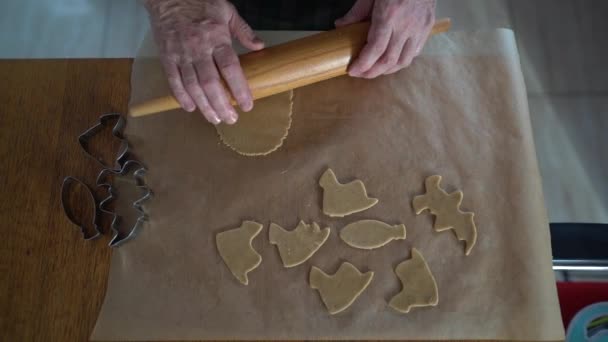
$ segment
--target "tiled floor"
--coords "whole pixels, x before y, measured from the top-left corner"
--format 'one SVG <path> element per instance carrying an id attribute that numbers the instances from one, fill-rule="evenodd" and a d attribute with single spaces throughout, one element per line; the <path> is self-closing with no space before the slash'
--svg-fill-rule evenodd
<path id="1" fill-rule="evenodd" d="M 438 0 L 437 17 L 452 17 L 454 30 L 471 30 L 504 27 L 512 28 L 516 34 L 529 96 L 530 110 L 550 222 L 591 222 L 608 223 L 608 133 L 608 54 L 608 1 L 602 0 Z M 139 43 L 147 30 L 147 15 L 137 0 L 4 0 L 0 8 L 0 58 L 130 57 L 135 55 Z"/>

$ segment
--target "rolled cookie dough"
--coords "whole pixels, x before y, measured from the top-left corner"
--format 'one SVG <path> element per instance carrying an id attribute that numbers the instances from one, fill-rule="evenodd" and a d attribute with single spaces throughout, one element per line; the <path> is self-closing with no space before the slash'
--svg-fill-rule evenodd
<path id="1" fill-rule="evenodd" d="M 328 168 L 320 178 L 319 183 L 323 190 L 323 212 L 327 215 L 333 217 L 341 217 L 365 210 L 375 205 L 378 201 L 377 199 L 368 197 L 366 191 L 364 184 L 361 180 L 356 180 L 346 184 L 340 184 L 332 170 Z"/>
<path id="2" fill-rule="evenodd" d="M 402 290 L 390 300 L 389 306 L 402 313 L 408 313 L 412 307 L 436 306 L 438 302 L 438 292 L 435 280 L 427 264 L 421 254 L 413 247 L 411 254 L 411 258 L 402 262 L 395 268 L 395 272 L 402 284 Z"/>
<path id="3" fill-rule="evenodd" d="M 247 273 L 258 267 L 262 261 L 262 257 L 255 251 L 251 243 L 254 238 L 259 234 L 263 227 L 262 224 L 251 221 L 243 221 L 242 225 L 237 228 L 216 234 L 216 244 L 220 255 L 232 273 L 242 284 L 247 285 L 248 281 Z"/>
<path id="4" fill-rule="evenodd" d="M 278 149 L 282 144 L 288 133 L 291 123 L 293 90 L 260 99 L 255 101 L 253 110 L 250 112 L 243 112 L 239 111 L 239 119 L 234 125 L 222 124 L 215 126 L 222 142 L 238 153 L 247 156 L 258 156 L 268 154 Z"/>
<path id="5" fill-rule="evenodd" d="M 348 308 L 366 288 L 372 280 L 374 273 L 370 271 L 363 274 L 354 266 L 348 262 L 344 262 L 335 274 L 330 276 L 326 274 L 318 268 L 313 266 L 310 271 L 309 280 L 310 287 L 318 290 L 322 300 L 330 314 L 336 314 Z"/>
<path id="6" fill-rule="evenodd" d="M 434 229 L 438 232 L 444 231 L 449 229 L 453 230 L 458 240 L 465 241 L 465 255 L 469 255 L 476 242 L 477 234 L 476 226 L 474 222 L 474 214 L 471 212 L 461 212 L 460 207 L 463 198 L 463 194 L 460 190 L 449 194 L 440 188 L 440 184 L 442 177 L 438 175 L 434 175 L 429 177 L 425 180 L 426 194 L 415 197 L 412 202 L 414 210 L 418 214 L 427 209 L 435 216 Z"/>
<path id="7" fill-rule="evenodd" d="M 340 238 L 351 247 L 363 249 L 373 249 L 381 247 L 393 240 L 404 239 L 406 238 L 406 227 L 402 224 L 392 226 L 380 221 L 374 220 L 361 220 L 349 224 L 340 231 Z"/>
<path id="8" fill-rule="evenodd" d="M 284 265 L 287 268 L 296 266 L 301 264 L 311 257 L 326 241 L 330 233 L 330 228 L 320 229 L 317 223 L 307 224 L 301 220 L 293 231 L 287 231 L 278 225 L 273 223 L 270 224 L 269 233 L 269 239 L 270 243 L 276 245 Z"/>

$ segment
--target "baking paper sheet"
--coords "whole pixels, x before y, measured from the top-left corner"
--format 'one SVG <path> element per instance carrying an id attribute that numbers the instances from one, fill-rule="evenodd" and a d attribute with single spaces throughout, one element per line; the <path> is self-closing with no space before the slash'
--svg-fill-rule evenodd
<path id="1" fill-rule="evenodd" d="M 294 115 L 290 133 L 281 149 L 267 156 L 254 158 L 238 155 L 220 142 L 214 128 L 199 115 L 178 110 L 129 121 L 126 134 L 136 153 L 149 169 L 147 180 L 156 196 L 145 205 L 151 219 L 136 238 L 114 251 L 106 298 L 92 337 L 97 340 L 184 339 L 494 339 L 555 340 L 564 339 L 552 270 L 548 225 L 531 131 L 525 90 L 512 31 L 502 30 L 471 33 L 451 33 L 434 37 L 412 66 L 396 74 L 371 80 L 342 77 L 295 90 Z M 446 190 L 464 190 L 463 210 L 474 211 L 479 237 L 471 255 L 464 257 L 464 246 L 451 232 L 435 233 L 430 214 L 415 215 L 410 204 L 415 195 L 424 193 L 424 179 L 431 174 L 441 174 Z M 335 316 L 328 315 L 317 292 L 308 287 L 308 274 L 312 264 L 332 274 L 344 260 L 364 271 L 375 271 L 374 280 L 350 308 Z M 408 257 L 413 246 L 424 255 L 438 283 L 439 306 L 413 309 L 409 314 L 399 314 L 387 307 L 387 301 L 401 289 L 392 269 Z M 249 274 L 249 286 L 240 285 L 223 263 L 215 246 L 215 233 L 238 226 L 246 218 L 266 225 L 252 245 L 264 257 L 260 267 Z M 284 270 L 275 247 L 268 243 L 268 225 L 271 221 L 291 230 L 301 219 L 331 226 L 332 232 L 326 244 L 306 263 Z M 341 182 L 362 179 L 370 195 L 380 202 L 369 210 L 340 219 L 324 216 L 321 211 L 321 189 L 316 182 L 328 166 L 333 169 Z M 363 218 L 407 225 L 407 238 L 372 252 L 354 249 L 341 242 L 337 234 L 344 225 Z M 139 58 L 133 67 L 132 98 L 134 102 L 169 93 L 160 65 L 152 58 Z"/>

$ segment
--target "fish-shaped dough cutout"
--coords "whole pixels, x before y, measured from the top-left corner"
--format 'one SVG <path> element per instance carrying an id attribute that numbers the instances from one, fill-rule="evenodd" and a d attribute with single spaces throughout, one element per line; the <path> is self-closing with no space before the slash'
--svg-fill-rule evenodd
<path id="1" fill-rule="evenodd" d="M 319 184 L 323 189 L 323 212 L 330 217 L 342 217 L 371 208 L 378 203 L 378 199 L 367 196 L 366 188 L 361 180 L 355 180 L 346 184 L 340 184 L 332 170 L 328 168 L 323 174 L 319 180 Z"/>
<path id="2" fill-rule="evenodd" d="M 312 256 L 326 241 L 330 233 L 330 228 L 321 229 L 317 223 L 307 224 L 301 220 L 296 228 L 291 231 L 287 231 L 278 225 L 273 223 L 270 224 L 269 233 L 269 239 L 270 243 L 276 245 L 283 263 L 286 268 L 293 267 L 302 264 Z"/>
<path id="3" fill-rule="evenodd" d="M 262 257 L 255 251 L 252 245 L 252 240 L 259 234 L 263 227 L 262 224 L 251 221 L 243 221 L 242 225 L 237 228 L 216 234 L 216 244 L 220 255 L 234 276 L 244 285 L 248 285 L 248 280 L 247 273 L 258 267 L 262 261 Z"/>
<path id="4" fill-rule="evenodd" d="M 328 275 L 318 268 L 313 266 L 309 275 L 309 283 L 311 288 L 318 290 L 322 300 L 330 314 L 336 314 L 348 308 L 368 286 L 373 278 L 374 272 L 361 273 L 355 266 L 345 261 L 334 275 Z"/>
<path id="5" fill-rule="evenodd" d="M 349 224 L 340 231 L 340 238 L 347 244 L 352 247 L 362 249 L 373 249 L 381 247 L 393 240 L 406 239 L 406 227 L 402 224 L 392 226 L 383 222 L 375 220 L 361 220 Z"/>

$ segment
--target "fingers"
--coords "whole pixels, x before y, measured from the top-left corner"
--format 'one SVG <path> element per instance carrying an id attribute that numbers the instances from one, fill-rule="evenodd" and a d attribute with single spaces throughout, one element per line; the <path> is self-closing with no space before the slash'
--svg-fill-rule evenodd
<path id="1" fill-rule="evenodd" d="M 385 74 L 390 74 L 398 71 L 410 65 L 413 59 L 416 55 L 416 49 L 419 45 L 412 40 L 414 39 L 408 39 L 402 50 L 399 58 L 396 65 L 392 68 L 386 71 Z"/>
<path id="2" fill-rule="evenodd" d="M 214 50 L 213 56 L 207 55 L 203 56 L 193 64 L 187 63 L 181 66 L 181 78 L 177 66 L 173 68 L 171 63 L 167 63 L 167 71 L 173 91 L 181 105 L 191 112 L 196 106 L 208 121 L 214 124 L 218 124 L 222 121 L 229 124 L 235 123 L 238 119 L 238 114 L 230 103 L 228 94 L 222 83 L 218 69 L 218 67 L 227 85 L 240 107 L 245 111 L 249 111 L 254 106 L 251 93 L 237 56 L 230 45 L 222 45 Z M 174 80 L 177 72 L 178 78 Z"/>
<path id="3" fill-rule="evenodd" d="M 335 23 L 336 27 L 340 27 L 352 24 L 358 22 L 362 21 L 368 17 L 373 5 L 374 1 L 372 0 L 357 0 L 351 8 L 343 17 L 336 20 Z"/>
<path id="4" fill-rule="evenodd" d="M 244 20 L 235 10 L 235 11 L 229 23 L 231 33 L 232 33 L 243 46 L 251 50 L 261 50 L 264 46 L 264 42 L 258 38 L 255 34 L 252 29 Z"/>
<path id="5" fill-rule="evenodd" d="M 423 32 L 419 37 L 420 37 L 415 45 L 414 52 L 414 57 L 418 56 L 421 53 L 424 46 L 429 38 L 435 21 L 433 12 L 432 14 L 431 12 L 429 19 L 428 17 L 425 23 L 425 28 Z"/>
<path id="6" fill-rule="evenodd" d="M 170 87 L 175 97 L 182 108 L 189 112 L 195 111 L 196 107 L 195 103 L 186 90 L 182 82 L 182 78 L 178 69 L 177 65 L 173 62 L 167 60 L 163 60 L 162 62 L 168 81 Z"/>
<path id="7" fill-rule="evenodd" d="M 367 42 L 354 62 L 349 68 L 348 72 L 350 76 L 360 77 L 371 68 L 384 53 L 387 47 L 390 38 L 391 32 L 388 26 L 384 24 L 376 24 L 372 21 L 368 35 Z"/>
<path id="8" fill-rule="evenodd" d="M 214 50 L 213 55 L 214 60 L 237 103 L 243 111 L 249 111 L 253 106 L 253 102 L 251 93 L 246 79 L 236 54 L 230 45 L 222 45 Z"/>
<path id="9" fill-rule="evenodd" d="M 183 80 L 186 89 L 191 97 L 195 102 L 197 106 L 205 118 L 212 124 L 219 124 L 221 121 L 215 110 L 211 106 L 199 83 L 197 73 L 192 64 L 186 64 L 181 67 Z"/>
<path id="10" fill-rule="evenodd" d="M 389 70 L 394 68 L 397 65 L 402 51 L 407 42 L 407 36 L 403 34 L 399 34 L 393 31 L 386 50 L 382 56 L 378 60 L 367 72 L 363 73 L 362 77 L 367 78 L 374 78 L 385 73 Z"/>
<path id="11" fill-rule="evenodd" d="M 342 18 L 335 22 L 337 26 L 349 24 L 361 19 L 365 11 L 368 16 L 371 10 L 371 24 L 366 44 L 355 61 L 351 64 L 348 70 L 349 75 L 357 77 L 372 78 L 397 71 L 411 64 L 413 58 L 419 54 L 431 30 L 434 19 L 435 1 L 407 1 L 377 0 L 373 1 L 363 0 L 358 0 L 351 10 Z"/>
<path id="12" fill-rule="evenodd" d="M 202 59 L 195 63 L 199 83 L 211 106 L 221 121 L 230 124 L 237 122 L 238 117 L 237 113 L 231 105 L 226 91 L 221 82 L 220 77 L 215 64 L 212 59 L 212 56 L 205 56 Z"/>
<path id="13" fill-rule="evenodd" d="M 211 56 L 208 56 L 192 64 L 188 63 L 181 66 L 182 79 L 188 96 L 194 101 L 205 118 L 212 124 L 218 124 L 223 121 L 229 124 L 235 123 L 239 116 L 230 104 L 225 88 L 222 86 L 218 72 Z M 227 74 L 234 74 L 233 67 L 228 67 Z M 247 85 L 241 70 L 241 76 L 248 93 Z M 249 110 L 252 105 L 252 101 L 249 96 Z M 228 77 L 235 79 L 233 75 Z"/>

